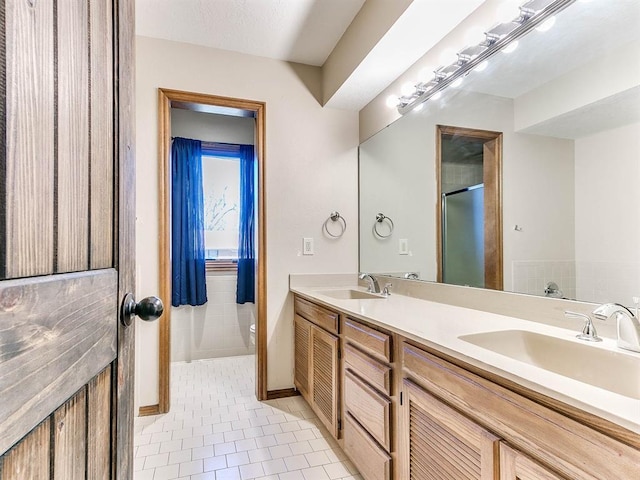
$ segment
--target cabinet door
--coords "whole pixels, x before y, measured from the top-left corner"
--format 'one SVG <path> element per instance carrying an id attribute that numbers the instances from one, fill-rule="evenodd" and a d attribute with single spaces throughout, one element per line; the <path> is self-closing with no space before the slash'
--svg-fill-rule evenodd
<path id="1" fill-rule="evenodd" d="M 322 422 L 335 438 L 338 438 L 338 401 L 339 397 L 338 386 L 338 358 L 339 338 L 311 324 L 311 387 L 312 407 Z"/>
<path id="2" fill-rule="evenodd" d="M 404 402 L 405 441 L 405 461 L 408 461 L 408 479 L 413 480 L 433 479 L 478 480 L 498 480 L 498 461 L 499 439 L 489 432 L 434 397 L 425 390 L 405 378 L 403 383 L 406 402 Z"/>
<path id="3" fill-rule="evenodd" d="M 566 480 L 565 477 L 560 476 L 546 469 L 525 455 L 518 451 L 501 442 L 500 445 L 500 480 Z"/>
<path id="4" fill-rule="evenodd" d="M 311 323 L 296 314 L 294 320 L 294 354 L 295 362 L 294 383 L 296 387 L 307 401 L 312 402 L 309 397 L 310 385 L 310 341 Z"/>

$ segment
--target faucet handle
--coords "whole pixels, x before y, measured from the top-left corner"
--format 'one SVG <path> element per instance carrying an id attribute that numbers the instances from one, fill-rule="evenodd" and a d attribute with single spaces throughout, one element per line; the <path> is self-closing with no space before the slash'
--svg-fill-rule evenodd
<path id="1" fill-rule="evenodd" d="M 392 283 L 386 283 L 383 288 L 382 293 L 383 296 L 390 296 L 391 294 L 391 290 L 390 290 L 393 285 Z"/>
<path id="2" fill-rule="evenodd" d="M 595 327 L 592 320 L 591 316 L 581 313 L 570 311 L 565 311 L 564 313 L 566 317 L 571 318 L 580 318 L 585 319 L 585 324 L 581 334 L 576 335 L 576 338 L 583 340 L 594 342 L 600 342 L 603 340 L 598 335 Z"/>

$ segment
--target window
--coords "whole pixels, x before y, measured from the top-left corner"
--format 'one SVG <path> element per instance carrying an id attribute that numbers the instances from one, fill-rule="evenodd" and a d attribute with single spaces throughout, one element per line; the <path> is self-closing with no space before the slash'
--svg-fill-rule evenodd
<path id="1" fill-rule="evenodd" d="M 224 157 L 202 154 L 202 163 L 204 207 L 205 253 L 208 269 L 215 268 L 219 266 L 230 267 L 232 263 L 237 262 L 238 255 L 240 197 L 240 165 L 239 158 L 226 156 Z"/>

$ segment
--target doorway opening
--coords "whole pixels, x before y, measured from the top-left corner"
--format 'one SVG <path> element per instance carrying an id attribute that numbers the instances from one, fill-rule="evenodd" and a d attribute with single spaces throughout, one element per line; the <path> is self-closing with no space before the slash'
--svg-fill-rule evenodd
<path id="1" fill-rule="evenodd" d="M 503 289 L 502 213 L 501 190 L 502 133 L 448 126 L 437 126 L 436 154 L 437 202 L 436 218 L 438 263 L 437 278 L 438 282 L 499 290 Z"/>
<path id="2" fill-rule="evenodd" d="M 255 335 L 255 364 L 256 372 L 255 393 L 258 400 L 267 400 L 266 317 L 266 240 L 264 179 L 265 163 L 265 103 L 261 102 L 165 89 L 158 89 L 159 147 L 159 210 L 161 215 L 159 229 L 159 278 L 160 292 L 163 298 L 169 300 L 172 296 L 171 273 L 171 176 L 170 157 L 172 134 L 171 122 L 173 109 L 251 119 L 254 123 L 254 136 L 253 141 L 256 165 L 255 252 L 256 256 Z M 151 415 L 168 412 L 170 407 L 171 318 L 171 310 L 169 307 L 159 320 L 159 405 L 145 406 L 140 408 L 140 415 Z M 207 266 L 207 271 L 228 272 L 236 268 L 229 259 L 228 253 L 234 249 L 230 248 L 213 248 Z"/>

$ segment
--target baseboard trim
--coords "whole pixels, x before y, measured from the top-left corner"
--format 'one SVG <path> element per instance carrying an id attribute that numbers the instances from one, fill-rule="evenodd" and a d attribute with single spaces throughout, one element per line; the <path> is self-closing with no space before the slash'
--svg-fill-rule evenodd
<path id="1" fill-rule="evenodd" d="M 297 396 L 301 394 L 297 389 L 293 388 L 288 388 L 286 389 L 272 390 L 267 392 L 267 400 L 271 400 L 276 399 Z"/>

